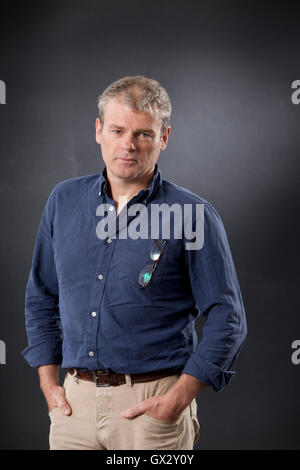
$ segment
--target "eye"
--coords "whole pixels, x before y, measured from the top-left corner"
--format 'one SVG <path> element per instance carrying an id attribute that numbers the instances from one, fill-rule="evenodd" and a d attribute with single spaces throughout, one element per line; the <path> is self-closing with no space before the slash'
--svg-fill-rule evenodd
<path id="1" fill-rule="evenodd" d="M 141 135 L 140 136 L 143 138 L 148 138 L 152 137 L 148 134 L 143 132 L 139 134 Z"/>
<path id="2" fill-rule="evenodd" d="M 121 132 L 121 130 L 115 129 L 116 130 L 112 130 L 112 133 L 119 135 Z"/>

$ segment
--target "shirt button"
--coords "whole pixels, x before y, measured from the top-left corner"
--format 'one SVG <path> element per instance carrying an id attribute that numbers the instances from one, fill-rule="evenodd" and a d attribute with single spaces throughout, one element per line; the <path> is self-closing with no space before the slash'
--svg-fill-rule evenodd
<path id="1" fill-rule="evenodd" d="M 94 356 L 94 352 L 93 351 L 89 351 L 89 356 L 92 357 Z"/>
<path id="2" fill-rule="evenodd" d="M 99 276 L 98 274 L 98 279 L 101 280 L 102 280 L 104 276 L 101 274 Z"/>
<path id="3" fill-rule="evenodd" d="M 112 207 L 111 205 L 109 208 L 109 212 L 110 210 L 112 212 L 114 209 L 113 205 Z"/>
<path id="4" fill-rule="evenodd" d="M 96 317 L 97 313 L 96 312 L 92 312 L 91 315 L 94 317 Z"/>
<path id="5" fill-rule="evenodd" d="M 100 190 L 99 195 L 100 197 L 102 193 L 102 192 Z"/>
<path id="6" fill-rule="evenodd" d="M 109 237 L 107 240 L 107 243 L 111 243 L 112 241 Z"/>

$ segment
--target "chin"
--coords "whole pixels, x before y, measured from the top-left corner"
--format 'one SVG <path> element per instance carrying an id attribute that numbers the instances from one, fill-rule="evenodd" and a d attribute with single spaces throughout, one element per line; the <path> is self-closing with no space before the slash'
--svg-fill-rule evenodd
<path id="1" fill-rule="evenodd" d="M 113 172 L 117 177 L 122 178 L 130 178 L 134 177 L 138 175 L 138 173 L 137 169 L 131 168 L 121 168 L 123 169 L 118 168 Z"/>

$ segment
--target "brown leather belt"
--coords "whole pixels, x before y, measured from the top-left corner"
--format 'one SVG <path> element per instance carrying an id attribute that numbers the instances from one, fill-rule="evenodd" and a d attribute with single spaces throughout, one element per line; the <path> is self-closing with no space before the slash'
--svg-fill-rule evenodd
<path id="1" fill-rule="evenodd" d="M 69 368 L 68 371 L 73 376 L 76 370 L 76 374 L 75 376 L 81 379 L 94 382 L 98 387 L 105 386 L 114 386 L 119 385 L 127 383 L 126 382 L 125 374 L 114 372 L 107 372 L 100 370 L 86 371 L 86 372 L 78 370 L 73 368 Z M 172 375 L 180 374 L 180 372 L 168 369 L 156 371 L 140 374 L 130 374 L 131 380 L 132 383 L 145 382 Z"/>

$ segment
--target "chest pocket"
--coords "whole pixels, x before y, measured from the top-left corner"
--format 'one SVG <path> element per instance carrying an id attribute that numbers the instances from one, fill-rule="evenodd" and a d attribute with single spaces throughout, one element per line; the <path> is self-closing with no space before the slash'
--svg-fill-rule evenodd
<path id="1" fill-rule="evenodd" d="M 115 243 L 115 247 L 111 264 L 111 272 L 115 272 L 114 277 L 119 279 L 123 283 L 128 286 L 142 288 L 138 281 L 140 273 L 147 265 L 152 265 L 155 263 L 150 256 L 151 251 L 155 245 L 153 239 L 140 239 L 134 240 L 130 239 L 122 240 L 118 239 Z M 168 239 L 164 246 L 158 263 L 152 275 L 150 282 L 147 287 L 148 290 L 151 285 L 156 285 L 162 282 L 167 264 L 167 255 L 169 247 Z"/>

